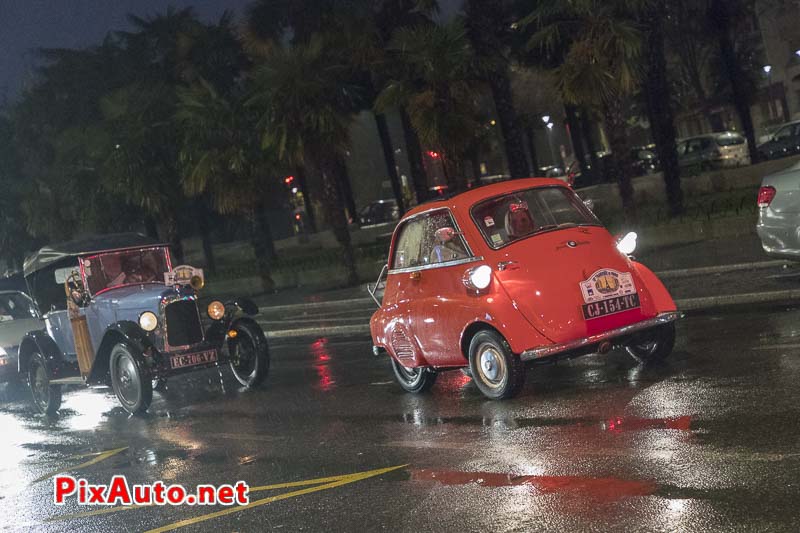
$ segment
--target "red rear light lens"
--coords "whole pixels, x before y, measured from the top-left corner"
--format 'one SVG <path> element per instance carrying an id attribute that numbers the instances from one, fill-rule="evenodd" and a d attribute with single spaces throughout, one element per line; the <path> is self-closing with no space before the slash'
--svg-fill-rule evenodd
<path id="1" fill-rule="evenodd" d="M 764 208 L 769 206 L 774 198 L 776 194 L 776 189 L 771 186 L 762 186 L 759 191 L 758 196 L 757 203 L 759 208 Z"/>

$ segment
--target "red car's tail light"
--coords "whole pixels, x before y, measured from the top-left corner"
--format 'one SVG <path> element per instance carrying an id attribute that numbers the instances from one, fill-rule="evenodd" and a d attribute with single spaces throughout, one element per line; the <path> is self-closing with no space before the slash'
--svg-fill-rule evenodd
<path id="1" fill-rule="evenodd" d="M 769 206 L 774 198 L 776 194 L 776 189 L 771 186 L 762 186 L 759 191 L 758 196 L 757 203 L 759 208 L 764 208 Z"/>

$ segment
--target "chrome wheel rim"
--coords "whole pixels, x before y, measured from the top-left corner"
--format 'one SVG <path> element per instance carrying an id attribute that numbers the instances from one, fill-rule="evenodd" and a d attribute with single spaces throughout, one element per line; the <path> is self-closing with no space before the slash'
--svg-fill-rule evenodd
<path id="1" fill-rule="evenodd" d="M 32 381 L 31 386 L 34 401 L 41 410 L 44 410 L 47 406 L 49 398 L 49 382 L 44 368 L 41 364 L 36 364 Z"/>
<path id="2" fill-rule="evenodd" d="M 479 346 L 476 364 L 482 381 L 491 387 L 496 388 L 502 385 L 507 373 L 505 358 L 493 344 L 486 343 Z"/>
<path id="3" fill-rule="evenodd" d="M 404 381 L 409 384 L 414 384 L 421 378 L 423 369 L 419 368 L 410 368 L 406 367 L 399 363 L 395 362 L 395 365 L 399 373 Z"/>
<path id="4" fill-rule="evenodd" d="M 135 363 L 129 354 L 124 353 L 118 357 L 114 378 L 117 384 L 117 390 L 121 400 L 127 405 L 134 405 L 139 401 L 141 394 L 141 390 L 140 377 Z"/>
<path id="5" fill-rule="evenodd" d="M 231 359 L 231 365 L 234 371 L 240 376 L 246 377 L 251 375 L 255 371 L 256 361 L 256 351 L 255 347 L 250 339 L 242 339 L 236 341 L 233 357 Z"/>

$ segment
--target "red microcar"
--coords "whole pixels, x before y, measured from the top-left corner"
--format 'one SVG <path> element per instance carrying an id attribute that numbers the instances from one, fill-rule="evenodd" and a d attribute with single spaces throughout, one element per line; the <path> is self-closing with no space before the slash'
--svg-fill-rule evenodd
<path id="1" fill-rule="evenodd" d="M 661 359 L 671 353 L 675 338 L 674 322 L 679 316 L 673 299 L 654 273 L 631 257 L 637 236 L 632 233 L 617 241 L 578 197 L 562 180 L 535 178 L 496 183 L 416 207 L 402 218 L 392 238 L 383 298 L 370 322 L 375 354 L 388 351 L 398 383 L 408 392 L 422 392 L 432 387 L 438 372 L 468 367 L 478 388 L 490 399 L 513 398 L 523 387 L 527 363 L 553 357 L 571 357 L 623 347 L 639 361 Z"/>

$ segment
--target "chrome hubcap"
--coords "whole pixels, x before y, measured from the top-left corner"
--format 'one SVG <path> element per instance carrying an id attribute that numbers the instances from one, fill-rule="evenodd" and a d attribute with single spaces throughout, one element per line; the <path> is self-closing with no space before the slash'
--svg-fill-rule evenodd
<path id="1" fill-rule="evenodd" d="M 120 394 L 125 401 L 130 404 L 134 404 L 138 401 L 139 393 L 139 387 L 138 380 L 134 377 L 138 375 L 135 364 L 127 354 L 121 356 L 118 361 L 117 376 L 118 385 Z"/>
<path id="2" fill-rule="evenodd" d="M 484 382 L 491 386 L 495 386 L 500 385 L 505 376 L 505 362 L 502 356 L 493 345 L 487 344 L 482 346 L 479 353 L 478 366 Z"/>

